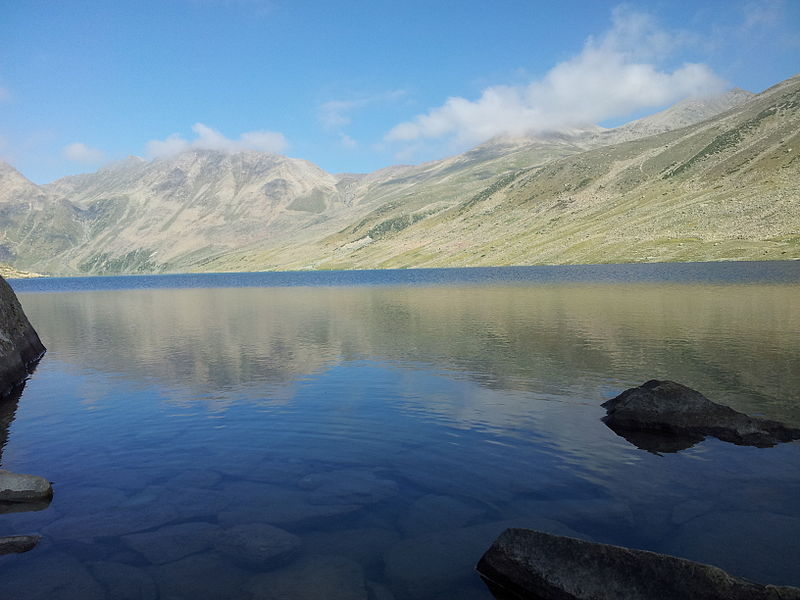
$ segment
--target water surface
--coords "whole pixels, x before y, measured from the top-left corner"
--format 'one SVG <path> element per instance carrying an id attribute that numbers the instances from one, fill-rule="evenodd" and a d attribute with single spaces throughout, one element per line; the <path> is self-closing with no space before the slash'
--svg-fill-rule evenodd
<path id="1" fill-rule="evenodd" d="M 53 279 L 12 282 L 48 350 L 15 408 L 6 405 L 0 423 L 11 421 L 2 452 L 2 467 L 52 478 L 57 494 L 47 511 L 0 515 L 0 534 L 41 532 L 45 538 L 34 552 L 0 559 L 6 590 L 24 589 L 30 598 L 491 598 L 471 568 L 494 537 L 511 524 L 669 553 L 719 565 L 733 573 L 765 582 L 800 585 L 800 443 L 765 449 L 737 447 L 711 438 L 681 453 L 658 455 L 635 448 L 603 425 L 601 402 L 650 378 L 675 379 L 739 410 L 800 425 L 800 262 L 352 272 Z M 265 523 L 297 536 L 298 551 L 282 560 L 266 560 L 260 553 L 270 532 Z"/>

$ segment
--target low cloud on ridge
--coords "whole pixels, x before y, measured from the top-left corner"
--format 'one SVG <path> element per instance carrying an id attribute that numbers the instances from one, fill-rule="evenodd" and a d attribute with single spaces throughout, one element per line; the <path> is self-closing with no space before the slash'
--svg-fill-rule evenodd
<path id="1" fill-rule="evenodd" d="M 81 142 L 75 142 L 62 147 L 62 155 L 69 160 L 75 162 L 89 164 L 94 164 L 102 162 L 106 159 L 106 154 L 101 150 L 90 147 Z"/>
<path id="2" fill-rule="evenodd" d="M 197 137 L 189 141 L 179 134 L 173 134 L 162 140 L 152 140 L 147 143 L 146 148 L 148 156 L 155 158 L 172 156 L 188 150 L 205 149 L 233 153 L 251 150 L 266 152 L 280 153 L 284 151 L 288 145 L 286 138 L 282 133 L 267 131 L 253 131 L 242 133 L 236 140 L 228 138 L 218 131 L 202 123 L 196 123 L 191 127 Z"/>
<path id="3" fill-rule="evenodd" d="M 476 101 L 452 96 L 442 105 L 392 128 L 385 136 L 386 141 L 407 143 L 420 140 L 448 138 L 460 143 L 478 143 L 500 134 L 520 134 L 589 124 L 626 116 L 638 110 L 669 104 L 686 97 L 721 93 L 727 84 L 705 64 L 687 63 L 671 71 L 661 70 L 658 65 L 691 39 L 683 34 L 675 34 L 661 30 L 651 16 L 622 6 L 613 11 L 611 28 L 598 38 L 590 37 L 579 54 L 553 67 L 544 77 L 522 86 L 493 86 L 485 89 Z"/>

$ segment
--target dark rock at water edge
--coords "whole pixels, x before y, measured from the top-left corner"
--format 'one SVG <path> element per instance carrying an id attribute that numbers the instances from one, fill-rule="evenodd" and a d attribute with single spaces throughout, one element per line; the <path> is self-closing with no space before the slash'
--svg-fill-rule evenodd
<path id="1" fill-rule="evenodd" d="M 0 276 L 0 397 L 4 397 L 25 380 L 35 364 L 46 350 L 27 318 L 17 298 L 12 289 L 4 279 Z"/>
<path id="2" fill-rule="evenodd" d="M 694 600 L 800 600 L 800 589 L 759 584 L 735 577 L 716 567 L 657 553 L 602 544 L 525 529 L 508 529 L 502 533 L 480 560 L 476 568 L 498 597 L 509 598 L 549 600 L 670 600 L 690 597 Z"/>
<path id="3" fill-rule="evenodd" d="M 0 555 L 7 554 L 28 552 L 30 550 L 34 548 L 41 538 L 41 536 L 35 535 L 25 535 L 21 536 L 0 537 Z"/>
<path id="4" fill-rule="evenodd" d="M 485 550 L 500 533 L 509 528 L 518 527 L 534 527 L 563 535 L 578 536 L 583 534 L 550 519 L 531 517 L 526 517 L 498 522 L 486 522 L 478 525 L 430 533 L 403 540 L 387 550 L 384 554 L 385 573 L 395 593 L 401 598 L 462 598 L 452 592 L 476 584 L 474 566 Z"/>
<path id="5" fill-rule="evenodd" d="M 8 502 L 12 503 L 25 502 L 33 502 L 38 503 L 49 500 L 53 494 L 52 486 L 49 481 L 39 476 L 13 473 L 8 471 L 0 470 L 0 502 Z"/>
<path id="6" fill-rule="evenodd" d="M 639 447 L 652 452 L 673 452 L 690 447 L 709 436 L 739 445 L 766 447 L 800 438 L 800 429 L 790 427 L 775 421 L 752 417 L 711 401 L 699 392 L 675 382 L 651 380 L 638 387 L 629 389 L 601 405 L 607 409 L 607 416 L 602 419 L 613 431 Z"/>

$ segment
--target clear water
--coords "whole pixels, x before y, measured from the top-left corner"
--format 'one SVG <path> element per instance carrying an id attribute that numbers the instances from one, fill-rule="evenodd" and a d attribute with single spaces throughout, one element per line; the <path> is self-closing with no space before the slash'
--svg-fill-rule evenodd
<path id="1" fill-rule="evenodd" d="M 18 401 L 1 407 L 2 468 L 46 476 L 54 482 L 55 496 L 47 510 L 0 515 L 0 535 L 40 532 L 43 542 L 28 554 L 0 557 L 3 598 L 76 598 L 465 599 L 492 598 L 472 568 L 487 546 L 507 525 L 524 526 L 611 543 L 666 552 L 721 566 L 734 574 L 765 582 L 800 586 L 800 443 L 764 449 L 734 446 L 712 438 L 676 454 L 654 455 L 633 446 L 603 425 L 601 402 L 651 378 L 674 379 L 736 409 L 800 425 L 800 262 L 760 263 L 91 278 L 12 281 L 48 351 Z M 263 524 L 291 533 L 294 555 L 269 557 L 278 540 L 289 537 Z"/>

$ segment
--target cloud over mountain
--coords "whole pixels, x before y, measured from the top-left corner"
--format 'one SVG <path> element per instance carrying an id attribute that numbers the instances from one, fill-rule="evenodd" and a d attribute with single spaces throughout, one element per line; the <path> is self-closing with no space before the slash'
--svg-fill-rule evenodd
<path id="1" fill-rule="evenodd" d="M 350 124 L 352 120 L 352 113 L 369 106 L 382 105 L 398 101 L 408 95 L 405 90 L 398 89 L 359 97 L 347 100 L 334 100 L 323 103 L 318 107 L 317 114 L 318 119 L 325 129 L 332 130 L 337 130 Z"/>
<path id="2" fill-rule="evenodd" d="M 385 136 L 386 141 L 412 142 L 417 140 L 447 138 L 463 143 L 476 143 L 502 133 L 518 134 L 600 122 L 607 119 L 626 116 L 638 110 L 667 104 L 688 96 L 699 96 L 718 93 L 724 89 L 726 83 L 705 64 L 687 63 L 671 70 L 661 66 L 693 40 L 685 34 L 668 32 L 660 28 L 650 15 L 620 7 L 613 12 L 611 28 L 598 38 L 590 37 L 579 54 L 556 65 L 541 78 L 521 86 L 498 85 L 486 88 L 476 101 L 452 96 L 442 105 L 392 128 Z"/>
<path id="3" fill-rule="evenodd" d="M 101 150 L 90 147 L 81 142 L 74 142 L 63 147 L 62 152 L 63 156 L 69 160 L 76 162 L 89 164 L 103 162 L 106 158 L 105 153 Z"/>
<path id="4" fill-rule="evenodd" d="M 238 139 L 230 139 L 218 131 L 202 123 L 196 123 L 191 128 L 196 135 L 194 139 L 188 140 L 179 134 L 173 134 L 162 140 L 151 140 L 146 144 L 147 154 L 152 157 L 162 157 L 175 155 L 188 150 L 197 149 L 215 150 L 232 153 L 250 150 L 278 153 L 283 152 L 289 144 L 282 133 L 267 131 L 253 131 L 242 133 Z"/>

